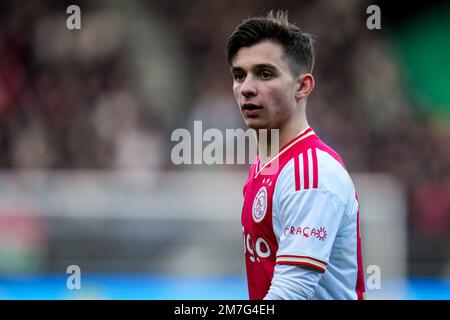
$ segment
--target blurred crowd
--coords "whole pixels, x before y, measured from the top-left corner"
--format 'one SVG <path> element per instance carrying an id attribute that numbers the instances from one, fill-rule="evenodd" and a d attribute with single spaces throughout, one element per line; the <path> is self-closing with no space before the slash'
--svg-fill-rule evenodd
<path id="1" fill-rule="evenodd" d="M 434 270 L 411 269 L 412 274 L 430 273 L 442 274 L 450 257 L 450 119 L 437 119 L 428 113 L 417 113 L 404 93 L 402 74 L 386 32 L 368 30 L 365 26 L 365 1 L 268 1 L 209 1 L 205 0 L 187 1 L 168 0 L 128 3 L 121 1 L 81 1 L 81 30 L 68 30 L 66 25 L 68 1 L 10 1 L 0 4 L 0 169 L 132 169 L 152 170 L 181 169 L 170 163 L 171 135 L 173 128 L 191 127 L 194 120 L 202 120 L 204 128 L 243 128 L 243 123 L 234 102 L 231 90 L 231 79 L 225 57 L 226 40 L 236 25 L 248 16 L 263 14 L 273 8 L 284 8 L 290 12 L 290 19 L 313 35 L 316 41 L 316 88 L 308 103 L 308 115 L 312 126 L 319 135 L 339 152 L 351 172 L 377 172 L 394 174 L 406 187 L 411 261 L 426 261 Z"/>

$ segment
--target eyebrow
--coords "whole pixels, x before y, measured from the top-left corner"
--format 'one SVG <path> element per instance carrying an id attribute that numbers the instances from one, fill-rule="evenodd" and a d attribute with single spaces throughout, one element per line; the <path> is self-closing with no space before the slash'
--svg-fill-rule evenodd
<path id="1" fill-rule="evenodd" d="M 277 69 L 278 68 L 274 65 L 267 63 L 263 63 L 261 64 L 257 64 L 253 66 L 252 66 L 251 70 L 252 70 L 255 72 L 265 69 L 271 70 L 272 71 L 276 71 Z M 244 69 L 240 67 L 232 67 L 231 70 L 232 73 L 237 72 L 244 71 Z"/>

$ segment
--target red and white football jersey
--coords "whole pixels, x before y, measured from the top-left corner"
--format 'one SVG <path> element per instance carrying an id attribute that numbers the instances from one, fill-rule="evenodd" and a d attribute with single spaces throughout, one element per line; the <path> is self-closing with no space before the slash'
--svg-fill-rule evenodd
<path id="1" fill-rule="evenodd" d="M 276 155 L 262 166 L 258 156 L 250 169 L 248 179 L 244 187 L 244 201 L 242 211 L 242 221 L 248 286 L 250 299 L 263 299 L 269 290 L 276 264 L 298 265 L 313 268 L 322 274 L 311 299 L 363 299 L 365 288 L 362 261 L 359 225 L 359 204 L 353 183 L 339 155 L 318 138 L 311 128 L 307 128 L 279 151 Z"/>

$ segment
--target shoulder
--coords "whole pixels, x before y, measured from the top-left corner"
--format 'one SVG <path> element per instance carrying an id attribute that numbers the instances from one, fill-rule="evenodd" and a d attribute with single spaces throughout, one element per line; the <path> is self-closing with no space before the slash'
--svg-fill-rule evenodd
<path id="1" fill-rule="evenodd" d="M 348 197 L 353 195 L 355 192 L 354 184 L 343 162 L 337 153 L 329 147 L 325 148 L 318 148 L 316 150 L 318 161 L 318 176 L 319 183 L 318 185 L 319 189 L 324 189 L 329 191 L 345 202 Z"/>
<path id="2" fill-rule="evenodd" d="M 354 186 L 352 181 L 340 156 L 332 149 L 318 138 L 314 143 L 309 145 L 305 148 L 293 153 L 291 158 L 282 169 L 278 177 L 275 188 L 275 193 L 278 198 L 283 198 L 283 195 L 299 192 L 304 192 L 318 190 L 329 192 L 345 203 L 350 194 L 354 192 Z"/>

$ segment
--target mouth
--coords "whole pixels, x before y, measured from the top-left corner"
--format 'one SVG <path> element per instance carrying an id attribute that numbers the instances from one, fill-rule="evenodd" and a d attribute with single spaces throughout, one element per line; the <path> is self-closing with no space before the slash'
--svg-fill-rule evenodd
<path id="1" fill-rule="evenodd" d="M 262 106 L 251 103 L 245 103 L 241 105 L 241 109 L 244 116 L 248 118 L 258 117 L 256 116 L 258 116 L 261 111 L 262 113 L 263 108 Z"/>
<path id="2" fill-rule="evenodd" d="M 244 111 L 250 111 L 259 110 L 263 109 L 263 107 L 255 104 L 249 103 L 245 103 L 241 105 L 241 109 Z"/>

